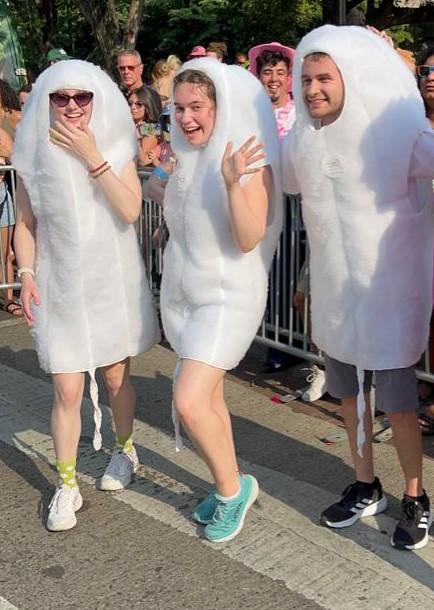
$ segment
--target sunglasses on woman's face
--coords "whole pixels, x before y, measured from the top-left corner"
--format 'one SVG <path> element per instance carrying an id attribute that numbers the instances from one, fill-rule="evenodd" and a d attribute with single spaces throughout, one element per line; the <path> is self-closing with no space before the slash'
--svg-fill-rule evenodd
<path id="1" fill-rule="evenodd" d="M 144 103 L 140 101 L 135 101 L 137 102 L 128 102 L 128 105 L 131 107 L 135 106 L 139 108 L 145 107 L 143 106 L 145 105 Z"/>
<path id="2" fill-rule="evenodd" d="M 93 92 L 81 92 L 70 96 L 63 93 L 55 92 L 50 94 L 50 99 L 53 104 L 57 107 L 61 108 L 66 107 L 71 99 L 74 100 L 75 104 L 82 108 L 88 105 L 92 101 L 93 97 Z"/>
<path id="3" fill-rule="evenodd" d="M 434 66 L 430 65 L 419 65 L 421 66 L 417 66 L 417 75 L 421 78 L 425 78 L 429 76 L 430 74 L 434 72 Z"/>

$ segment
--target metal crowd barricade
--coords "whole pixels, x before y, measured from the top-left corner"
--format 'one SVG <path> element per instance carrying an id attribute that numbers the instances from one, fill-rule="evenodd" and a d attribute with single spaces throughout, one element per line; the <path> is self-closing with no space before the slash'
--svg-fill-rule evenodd
<path id="1" fill-rule="evenodd" d="M 309 280 L 304 281 L 304 324 L 293 304 L 294 295 L 300 282 L 304 262 L 308 273 L 309 250 L 301 214 L 300 196 L 285 196 L 284 201 L 284 226 L 271 270 L 267 308 L 256 338 L 258 342 L 312 362 L 322 362 L 321 356 L 313 351 L 307 330 L 309 314 Z M 163 252 L 167 237 L 167 230 L 164 223 L 162 208 L 144 195 L 141 214 L 136 224 L 139 241 L 152 291 L 158 297 L 163 266 Z M 418 378 L 434 384 L 434 373 L 431 369 L 428 349 L 420 362 L 417 371 Z M 5 281 L 5 263 L 1 247 L 0 261 L 1 269 L 0 291 L 9 288 L 17 289 L 21 284 L 16 281 L 9 283 Z M 10 173 L 11 193 L 15 207 L 16 184 L 15 173 L 12 166 L 6 166 L 1 170 Z M 149 167 L 138 170 L 143 188 L 152 171 Z M 0 247 L 2 243 L 0 234 Z"/>
<path id="2" fill-rule="evenodd" d="M 5 258 L 5 246 L 4 242 L 7 237 L 6 231 L 2 230 L 8 227 L 1 227 L 0 234 L 0 289 L 2 292 L 1 296 L 5 301 L 7 300 L 4 291 L 8 289 L 20 289 L 20 283 L 14 279 L 16 277 L 8 278 L 8 271 Z M 8 190 L 12 199 L 12 204 L 14 208 L 14 212 L 16 212 L 16 177 L 14 169 L 12 165 L 5 165 L 0 167 L 0 174 L 8 186 Z M 1 207 L 1 213 L 3 213 L 4 206 L 8 204 L 6 200 Z M 14 229 L 9 229 L 10 231 Z"/>

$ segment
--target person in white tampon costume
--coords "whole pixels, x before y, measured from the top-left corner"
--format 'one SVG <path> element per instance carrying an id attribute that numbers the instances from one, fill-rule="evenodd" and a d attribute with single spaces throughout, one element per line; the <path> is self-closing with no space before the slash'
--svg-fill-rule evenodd
<path id="1" fill-rule="evenodd" d="M 164 331 L 180 361 L 174 385 L 174 421 L 179 419 L 212 473 L 217 488 L 195 509 L 194 518 L 205 525 L 205 536 L 212 542 L 228 541 L 241 531 L 246 513 L 256 498 L 258 488 L 255 479 L 249 475 L 239 476 L 229 413 L 223 397 L 223 382 L 226 371 L 236 366 L 252 342 L 263 317 L 267 296 L 268 273 L 281 229 L 283 211 L 280 178 L 278 138 L 272 106 L 259 81 L 241 67 L 223 65 L 212 58 L 188 61 L 175 78 L 172 126 L 172 145 L 176 158 L 173 174 L 171 164 L 156 169 L 149 185 L 150 194 L 158 197 L 165 187 L 157 184 L 168 180 L 164 196 L 164 213 L 170 236 L 165 252 L 161 296 L 161 309 Z"/>
<path id="2" fill-rule="evenodd" d="M 15 248 L 22 283 L 21 298 L 26 319 L 31 327 L 41 368 L 53 376 L 54 400 L 51 421 L 59 483 L 50 505 L 47 527 L 53 531 L 72 529 L 76 523 L 76 512 L 83 503 L 75 476 L 76 458 L 81 426 L 80 414 L 85 372 L 89 372 L 96 427 L 94 445 L 97 450 L 101 445 L 100 425 L 101 414 L 94 370 L 100 367 L 107 387 L 116 431 L 116 445 L 109 465 L 99 484 L 102 490 L 119 490 L 128 485 L 139 463 L 132 441 L 135 395 L 129 376 L 130 357 L 149 349 L 159 340 L 158 323 L 133 225 L 141 209 L 141 185 L 136 173 L 134 158 L 137 152 L 135 128 L 126 102 L 116 85 L 101 69 L 87 62 L 71 60 L 57 63 L 43 72 L 36 82 L 26 103 L 22 121 L 18 129 L 13 159 L 19 178 L 17 199 L 18 207 Z"/>
<path id="3" fill-rule="evenodd" d="M 433 237 L 433 198 L 430 180 L 434 174 L 434 135 L 427 127 L 422 101 L 413 76 L 398 54 L 380 37 L 363 28 L 324 26 L 304 36 L 296 51 L 293 86 L 297 115 L 296 126 L 283 143 L 283 183 L 285 192 L 301 192 L 303 212 L 311 250 L 312 340 L 325 354 L 328 392 L 341 400 L 357 480 L 347 487 L 341 500 L 322 512 L 322 522 L 329 527 L 342 528 L 353 524 L 361 517 L 386 510 L 386 500 L 379 479 L 375 477 L 372 453 L 372 422 L 368 399 L 371 377 L 375 373 L 377 407 L 388 414 L 405 482 L 401 517 L 391 538 L 392 546 L 409 550 L 425 546 L 432 517 L 429 499 L 422 485 L 422 447 L 417 415 L 418 401 L 414 368 L 427 344 L 432 297 L 431 293 Z"/>

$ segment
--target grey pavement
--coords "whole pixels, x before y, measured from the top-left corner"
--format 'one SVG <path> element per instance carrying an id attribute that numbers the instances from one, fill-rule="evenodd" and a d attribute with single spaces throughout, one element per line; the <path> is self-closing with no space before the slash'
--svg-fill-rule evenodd
<path id="1" fill-rule="evenodd" d="M 176 454 L 170 416 L 171 375 L 175 361 L 173 353 L 162 345 L 133 360 L 132 374 L 138 397 L 135 436 L 141 467 L 134 483 L 124 492 L 108 494 L 95 490 L 95 480 L 104 472 L 113 438 L 108 408 L 103 408 L 103 451 L 94 452 L 91 442 L 93 429 L 90 399 L 83 400 L 83 427 L 78 466 L 80 485 L 85 502 L 74 531 L 52 534 L 45 529 L 47 506 L 55 485 L 54 454 L 48 428 L 52 390 L 49 378 L 39 370 L 28 331 L 23 324 L 0 326 L 0 478 L 2 482 L 0 578 L 0 610 L 103 609 L 261 609 L 400 610 L 434 608 L 434 543 L 416 553 L 399 552 L 388 544 L 398 514 L 402 483 L 393 446 L 388 442 L 375 447 L 377 470 L 388 495 L 389 507 L 385 514 L 367 519 L 346 530 L 332 531 L 318 525 L 320 511 L 335 499 L 353 477 L 346 443 L 327 446 L 318 439 L 339 430 L 334 422 L 297 412 L 296 403 L 274 404 L 268 395 L 230 375 L 225 395 L 233 413 L 234 430 L 241 469 L 256 476 L 262 490 L 241 534 L 229 543 L 214 546 L 202 539 L 200 529 L 189 519 L 193 507 L 209 491 L 210 475 L 190 447 Z M 425 487 L 434 497 L 434 463 L 427 458 Z"/>

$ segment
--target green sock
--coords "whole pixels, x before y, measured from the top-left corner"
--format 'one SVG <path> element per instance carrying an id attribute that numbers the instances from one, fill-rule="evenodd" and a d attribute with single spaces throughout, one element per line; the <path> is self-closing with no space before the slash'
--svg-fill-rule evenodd
<path id="1" fill-rule="evenodd" d="M 79 488 L 76 479 L 76 458 L 66 461 L 56 460 L 56 466 L 59 478 L 59 485 L 66 485 L 71 488 Z"/>
<path id="2" fill-rule="evenodd" d="M 125 453 L 132 453 L 133 451 L 133 444 L 132 435 L 127 436 L 125 437 L 116 435 L 115 440 L 115 445 L 116 449 L 122 450 Z"/>

